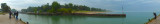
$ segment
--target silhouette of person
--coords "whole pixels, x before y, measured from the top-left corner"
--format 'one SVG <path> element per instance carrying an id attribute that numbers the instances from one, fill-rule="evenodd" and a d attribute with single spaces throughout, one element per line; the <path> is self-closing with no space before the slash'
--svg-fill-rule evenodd
<path id="1" fill-rule="evenodd" d="M 158 18 L 155 16 L 157 16 L 155 12 L 153 13 L 155 17 L 154 18 L 154 19 Z"/>
<path id="2" fill-rule="evenodd" d="M 16 15 L 16 12 L 13 13 L 15 18 Z"/>
<path id="3" fill-rule="evenodd" d="M 19 11 L 15 12 L 16 20 L 18 20 L 18 12 Z"/>
<path id="4" fill-rule="evenodd" d="M 29 24 L 29 22 L 26 23 Z"/>
<path id="5" fill-rule="evenodd" d="M 12 12 L 10 10 L 9 15 L 10 20 L 11 18 Z"/>

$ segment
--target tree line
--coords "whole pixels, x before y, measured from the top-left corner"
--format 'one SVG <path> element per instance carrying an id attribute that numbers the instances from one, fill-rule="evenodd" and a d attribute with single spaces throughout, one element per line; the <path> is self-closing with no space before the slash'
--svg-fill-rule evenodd
<path id="1" fill-rule="evenodd" d="M 105 11 L 107 10 L 98 8 L 90 7 L 83 5 L 77 5 L 70 3 L 62 5 L 61 6 L 58 2 L 54 1 L 50 6 L 49 3 L 48 3 L 44 5 L 35 7 L 31 7 L 31 6 L 26 9 L 23 9 L 20 11 L 25 12 L 43 12 L 56 13 L 71 13 L 73 11 Z"/>

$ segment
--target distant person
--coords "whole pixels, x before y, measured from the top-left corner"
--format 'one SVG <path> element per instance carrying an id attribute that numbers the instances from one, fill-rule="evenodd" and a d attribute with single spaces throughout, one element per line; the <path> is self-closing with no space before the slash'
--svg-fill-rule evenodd
<path id="1" fill-rule="evenodd" d="M 157 17 L 157 16 L 155 12 L 153 13 L 155 17 L 153 18 L 156 19 Z"/>
<path id="2" fill-rule="evenodd" d="M 10 10 L 9 15 L 10 20 L 11 18 L 12 12 Z"/>

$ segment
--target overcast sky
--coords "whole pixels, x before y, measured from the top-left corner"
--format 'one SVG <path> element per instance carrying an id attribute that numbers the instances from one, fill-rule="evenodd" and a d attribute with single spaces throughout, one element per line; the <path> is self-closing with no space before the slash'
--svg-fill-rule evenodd
<path id="1" fill-rule="evenodd" d="M 53 1 L 57 1 L 58 2 L 62 5 L 66 3 L 71 3 L 79 5 L 85 5 L 91 7 L 100 8 L 114 11 L 122 11 L 122 4 L 124 4 L 123 8 L 124 6 L 124 11 L 129 12 L 147 12 L 160 11 L 160 0 L 0 0 L 0 3 L 7 3 L 7 5 L 11 7 L 13 9 L 19 10 L 24 9 L 25 9 L 30 6 L 40 6 L 45 4 L 50 3 L 50 6 Z"/>

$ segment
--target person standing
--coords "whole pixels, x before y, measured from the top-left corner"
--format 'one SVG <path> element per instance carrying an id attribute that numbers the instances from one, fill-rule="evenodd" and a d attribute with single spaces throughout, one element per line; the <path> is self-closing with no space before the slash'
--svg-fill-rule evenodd
<path id="1" fill-rule="evenodd" d="M 19 14 L 18 10 L 15 14 L 16 18 L 17 20 L 18 18 L 18 12 Z"/>
<path id="2" fill-rule="evenodd" d="M 19 24 L 18 17 L 18 13 L 20 12 L 17 11 L 13 14 L 15 14 L 16 20 L 16 24 Z"/>
<path id="3" fill-rule="evenodd" d="M 157 17 L 157 16 L 155 12 L 153 13 L 155 17 L 153 18 L 156 19 Z"/>
<path id="4" fill-rule="evenodd" d="M 10 10 L 9 15 L 10 20 L 11 18 L 12 12 Z"/>
<path id="5" fill-rule="evenodd" d="M 16 12 L 13 13 L 14 19 L 16 16 Z"/>

